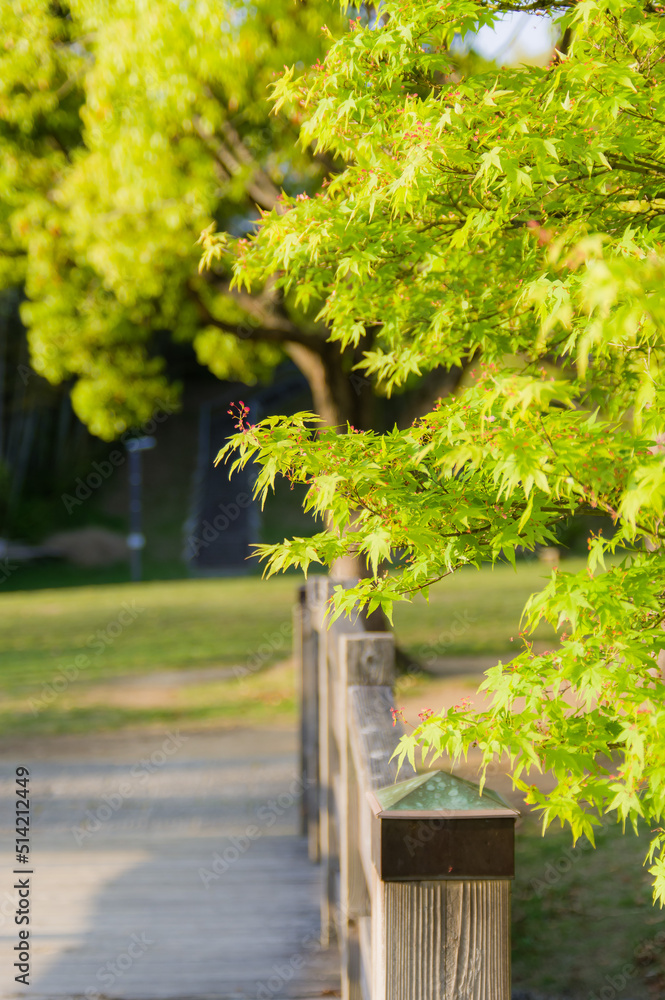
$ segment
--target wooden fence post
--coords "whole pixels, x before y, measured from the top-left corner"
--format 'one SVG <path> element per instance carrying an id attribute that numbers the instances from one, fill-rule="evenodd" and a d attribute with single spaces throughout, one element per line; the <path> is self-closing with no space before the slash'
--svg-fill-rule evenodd
<path id="1" fill-rule="evenodd" d="M 343 1000 L 510 1000 L 510 882 L 514 869 L 514 811 L 488 790 L 480 794 L 478 786 L 443 771 L 416 772 L 406 763 L 398 774 L 394 755 L 402 730 L 390 724 L 395 643 L 392 634 L 363 632 L 362 621 L 339 620 L 328 629 L 325 614 L 332 585 L 317 577 L 305 588 L 310 624 L 302 629 L 302 664 L 318 659 L 318 760 L 320 821 L 319 838 L 323 877 L 321 919 L 324 948 L 337 929 L 341 952 Z M 306 757 L 315 751 L 308 725 L 303 720 L 303 739 L 308 741 L 303 756 L 303 774 L 308 773 Z M 303 706 L 309 703 L 311 720 L 312 683 L 303 677 Z M 316 652 L 308 629 L 316 636 Z"/>
<path id="2" fill-rule="evenodd" d="M 365 811 L 356 829 L 357 845 L 369 890 L 370 925 L 360 915 L 360 981 L 366 981 L 365 1000 L 510 1000 L 510 881 L 514 872 L 514 823 L 517 813 L 488 790 L 480 796 L 478 786 L 439 770 L 419 775 L 407 764 L 397 773 L 396 762 L 390 758 L 399 741 L 400 729 L 390 726 L 389 708 L 394 704 L 390 686 L 349 685 L 347 725 L 351 753 L 361 791 L 360 809 Z M 362 649 L 362 639 L 347 640 L 348 649 Z M 356 879 L 349 865 L 347 878 Z"/>
<path id="3" fill-rule="evenodd" d="M 334 763 L 331 727 L 331 681 L 329 665 L 330 638 L 327 625 L 328 600 L 332 590 L 331 584 L 327 577 L 314 577 L 309 582 L 311 597 L 312 622 L 318 633 L 318 707 L 319 759 L 319 856 L 322 867 L 323 889 L 321 900 L 321 947 L 330 946 L 334 932 L 334 907 L 336 874 L 338 869 L 337 842 L 334 818 L 333 782 Z"/>
<path id="4" fill-rule="evenodd" d="M 360 839 L 361 814 L 367 807 L 361 799 L 361 789 L 359 784 L 349 738 L 348 703 L 348 688 L 352 686 L 392 686 L 395 674 L 395 647 L 393 634 L 365 632 L 353 635 L 344 634 L 339 637 L 338 680 L 341 695 L 338 701 L 338 742 L 343 751 L 341 755 L 341 791 L 339 807 L 340 855 L 340 911 L 339 918 L 342 976 L 342 1000 L 362 1000 L 362 968 L 360 946 L 360 934 L 361 922 L 369 917 L 371 904 L 362 863 Z"/>

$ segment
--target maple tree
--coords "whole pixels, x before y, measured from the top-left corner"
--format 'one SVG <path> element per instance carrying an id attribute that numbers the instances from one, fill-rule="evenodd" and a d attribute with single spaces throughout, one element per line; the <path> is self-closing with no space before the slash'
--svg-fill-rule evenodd
<path id="1" fill-rule="evenodd" d="M 665 463 L 665 260 L 662 241 L 665 206 L 665 11 L 658 3 L 578 0 L 551 3 L 460 0 L 399 0 L 383 4 L 375 21 L 352 20 L 350 31 L 336 34 L 326 57 L 309 71 L 286 70 L 274 87 L 275 109 L 303 108 L 302 142 L 343 161 L 346 167 L 315 197 L 288 197 L 262 219 L 256 235 L 239 243 L 206 231 L 203 263 L 234 258 L 236 286 L 253 290 L 268 281 L 306 307 L 316 304 L 333 343 L 361 351 L 356 369 L 391 391 L 416 374 L 458 366 L 466 371 L 464 389 L 444 398 L 406 430 L 333 432 L 308 413 L 248 425 L 245 412 L 220 458 L 261 464 L 257 490 L 263 496 L 279 475 L 309 485 L 306 504 L 333 529 L 260 549 L 270 572 L 363 552 L 374 572 L 350 591 L 336 590 L 336 610 L 384 608 L 411 597 L 464 566 L 515 558 L 516 549 L 551 543 L 560 521 L 589 511 L 607 514 L 614 530 L 590 537 L 588 567 L 581 574 L 558 571 L 525 608 L 524 649 L 513 661 L 489 669 L 483 687 L 494 696 L 491 709 L 448 708 L 430 717 L 403 741 L 401 753 L 464 754 L 471 745 L 481 747 L 486 765 L 498 752 L 510 754 L 513 778 L 548 824 L 558 819 L 591 838 L 604 813 L 637 825 L 641 817 L 653 829 L 650 856 L 657 898 L 665 900 L 665 736 L 665 683 L 658 659 L 665 642 Z M 465 64 L 455 55 L 457 41 L 511 10 L 555 18 L 560 43 L 547 67 Z M 542 618 L 562 630 L 558 647 L 536 656 L 528 635 Z M 531 768 L 552 771 L 556 786 L 545 795 L 528 781 Z"/>

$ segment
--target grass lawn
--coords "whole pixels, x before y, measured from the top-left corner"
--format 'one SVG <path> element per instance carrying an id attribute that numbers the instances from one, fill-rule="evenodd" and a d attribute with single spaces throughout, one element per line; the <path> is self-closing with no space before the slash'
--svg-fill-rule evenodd
<path id="1" fill-rule="evenodd" d="M 610 996 L 609 989 L 614 981 L 613 997 L 621 996 L 628 1000 L 656 1000 L 665 996 L 665 918 L 661 909 L 653 906 L 650 875 L 643 865 L 649 838 L 647 829 L 637 837 L 630 828 L 623 836 L 620 825 L 609 826 L 596 835 L 596 851 L 584 840 L 573 850 L 570 832 L 550 829 L 543 839 L 534 819 L 523 820 L 516 839 L 516 877 L 513 887 L 513 988 L 533 991 L 545 996 L 570 997 L 581 1000 Z M 626 975 L 626 966 L 633 969 Z"/>
<path id="2" fill-rule="evenodd" d="M 169 687 L 162 684 L 114 684 L 76 681 L 47 702 L 43 688 L 30 695 L 4 697 L 0 711 L 0 736 L 38 737 L 119 729 L 157 727 L 161 729 L 257 726 L 295 725 L 297 717 L 294 668 L 287 662 L 245 677 L 203 681 Z"/>
<path id="3" fill-rule="evenodd" d="M 550 572 L 546 566 L 536 560 L 518 563 L 517 571 L 505 564 L 481 569 L 465 568 L 431 588 L 429 604 L 420 596 L 410 604 L 396 604 L 394 611 L 395 630 L 402 646 L 421 660 L 425 660 L 430 656 L 443 657 L 485 654 L 498 656 L 521 648 L 518 638 L 520 614 L 529 595 L 543 588 Z M 540 625 L 534 636 L 537 641 L 546 644 L 554 639 L 554 631 L 545 625 Z M 561 572 L 577 572 L 584 568 L 585 560 L 574 558 L 562 563 Z"/>
<path id="4" fill-rule="evenodd" d="M 0 723 L 3 732 L 62 732 L 166 721 L 195 724 L 264 717 L 263 692 L 277 715 L 294 717 L 294 678 L 284 671 L 269 682 L 260 669 L 289 657 L 291 645 L 291 618 L 299 577 L 291 575 L 264 581 L 257 577 L 179 580 L 21 591 L 0 594 L 0 690 L 4 697 Z M 528 595 L 542 584 L 545 571 L 539 563 L 522 563 L 516 573 L 509 567 L 463 571 L 433 587 L 429 605 L 422 599 L 396 608 L 395 621 L 399 643 L 416 655 L 501 654 L 516 648 L 509 637 L 516 636 L 521 609 Z M 186 671 L 234 666 L 249 671 L 241 685 L 235 677 L 203 679 L 196 696 L 190 684 L 175 703 L 151 705 L 147 694 L 139 707 L 130 686 L 121 704 L 122 679 L 166 671 Z M 112 681 L 119 685 L 111 698 L 105 686 Z"/>
<path id="5" fill-rule="evenodd" d="M 194 725 L 260 723 L 273 717 L 295 719 L 295 681 L 291 667 L 267 672 L 261 669 L 290 656 L 292 636 L 291 618 L 298 578 L 285 577 L 263 582 L 256 578 L 175 581 L 8 593 L 0 597 L 0 690 L 4 696 L 0 713 L 0 733 L 32 735 L 77 732 L 151 724 Z M 213 675 L 175 686 L 145 683 L 137 689 L 134 679 L 162 672 L 191 672 L 203 669 Z M 223 668 L 240 668 L 225 679 Z"/>
<path id="6" fill-rule="evenodd" d="M 267 581 L 251 578 L 184 580 L 10 593 L 0 596 L 0 649 L 2 656 L 0 685 L 3 691 L 16 691 L 48 682 L 56 672 L 74 662 L 77 655 L 86 655 L 91 662 L 80 675 L 87 680 L 161 671 L 248 663 L 261 645 L 273 642 L 272 661 L 289 654 L 291 641 L 291 616 L 297 582 L 295 577 L 282 577 Z"/>
<path id="7" fill-rule="evenodd" d="M 255 577 L 181 580 L 50 589 L 0 594 L 0 691 L 15 692 L 47 683 L 57 671 L 73 662 L 77 655 L 86 655 L 91 662 L 85 669 L 85 680 L 165 670 L 178 670 L 253 662 L 260 646 L 266 662 L 284 658 L 290 649 L 292 612 L 299 576 L 282 576 L 265 581 Z M 504 653 L 515 649 L 510 636 L 516 637 L 520 613 L 526 597 L 544 583 L 545 570 L 539 563 L 522 563 L 516 573 L 509 567 L 463 571 L 432 588 L 429 606 L 420 596 L 412 604 L 395 607 L 395 624 L 399 642 L 416 655 L 435 649 L 440 656 Z M 554 633 L 544 628 L 541 635 L 550 639 Z M 272 651 L 263 649 L 265 644 L 276 646 Z"/>

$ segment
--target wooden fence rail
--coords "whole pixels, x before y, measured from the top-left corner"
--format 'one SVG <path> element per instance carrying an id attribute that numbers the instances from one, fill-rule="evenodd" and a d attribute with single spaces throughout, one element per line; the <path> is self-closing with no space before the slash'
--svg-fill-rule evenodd
<path id="1" fill-rule="evenodd" d="M 392 756 L 403 730 L 392 724 L 394 665 L 394 639 L 390 633 L 365 631 L 361 620 L 340 619 L 329 627 L 326 614 L 333 585 L 327 578 L 314 577 L 300 590 L 296 626 L 296 648 L 301 664 L 301 765 L 306 790 L 302 802 L 302 832 L 307 835 L 310 858 L 323 866 L 321 919 L 323 944 L 336 937 L 340 945 L 343 1000 L 510 1000 L 510 880 L 514 873 L 514 823 L 517 813 L 486 789 L 481 797 L 477 786 L 438 769 L 419 774 L 405 764 L 398 773 Z"/>

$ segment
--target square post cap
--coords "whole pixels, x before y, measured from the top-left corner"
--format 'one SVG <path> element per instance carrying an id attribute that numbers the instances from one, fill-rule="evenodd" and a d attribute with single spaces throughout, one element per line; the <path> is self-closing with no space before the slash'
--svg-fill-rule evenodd
<path id="1" fill-rule="evenodd" d="M 368 793 L 373 813 L 372 847 L 373 861 L 382 880 L 499 879 L 514 877 L 514 823 L 519 814 L 496 793 L 471 782 L 444 771 L 431 771 Z"/>

